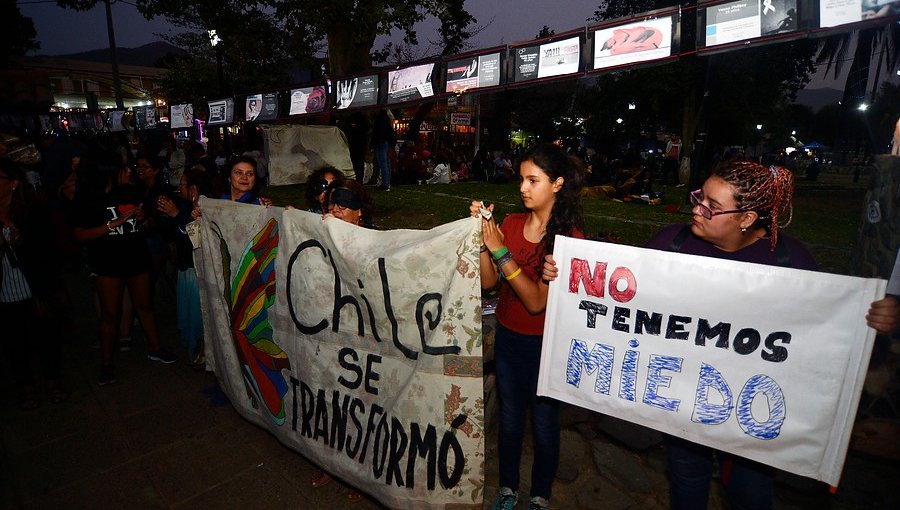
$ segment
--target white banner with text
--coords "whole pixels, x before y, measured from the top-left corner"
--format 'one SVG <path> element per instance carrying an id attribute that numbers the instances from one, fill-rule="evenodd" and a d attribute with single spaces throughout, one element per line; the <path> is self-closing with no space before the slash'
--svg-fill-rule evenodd
<path id="1" fill-rule="evenodd" d="M 274 434 L 281 442 L 391 508 L 481 508 L 484 465 L 484 411 L 482 373 L 481 296 L 478 268 L 480 237 L 478 220 L 469 218 L 424 231 L 373 231 L 307 212 L 202 199 L 202 248 L 195 253 L 203 305 L 207 358 L 235 409 L 245 418 Z"/>
<path id="2" fill-rule="evenodd" d="M 550 285 L 538 393 L 837 486 L 840 476 L 875 335 L 863 319 L 871 302 L 884 295 L 884 281 L 784 268 L 558 237 L 553 251 L 560 277 Z"/>

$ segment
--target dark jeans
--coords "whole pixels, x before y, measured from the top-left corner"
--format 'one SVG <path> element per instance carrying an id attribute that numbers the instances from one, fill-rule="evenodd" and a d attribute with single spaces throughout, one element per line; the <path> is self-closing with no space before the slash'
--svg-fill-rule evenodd
<path id="1" fill-rule="evenodd" d="M 379 171 L 382 178 L 382 188 L 389 188 L 391 183 L 391 169 L 388 154 L 389 146 L 389 142 L 379 142 L 375 144 L 375 161 L 378 172 Z"/>
<path id="2" fill-rule="evenodd" d="M 542 337 L 523 335 L 510 331 L 498 323 L 495 340 L 495 364 L 500 403 L 499 426 L 499 458 L 500 486 L 518 490 L 520 475 L 520 464 L 524 436 L 526 409 L 530 404 L 532 411 L 532 426 L 534 437 L 534 459 L 532 467 L 531 497 L 540 496 L 549 500 L 559 460 L 560 444 L 560 431 L 558 401 L 549 398 L 536 396 Z"/>
<path id="3" fill-rule="evenodd" d="M 720 466 L 720 477 L 725 488 L 729 505 L 732 510 L 771 510 L 774 505 L 774 468 L 740 457 L 723 453 L 702 445 L 671 436 L 665 436 L 667 462 L 670 478 L 670 497 L 672 510 L 706 510 L 708 504 L 710 483 L 713 475 L 713 456 L 718 455 Z"/>

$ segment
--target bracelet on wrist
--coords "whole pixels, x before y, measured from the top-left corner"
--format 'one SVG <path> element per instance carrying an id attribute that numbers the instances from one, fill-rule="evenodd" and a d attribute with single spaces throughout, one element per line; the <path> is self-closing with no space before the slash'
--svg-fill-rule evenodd
<path id="1" fill-rule="evenodd" d="M 518 267 L 513 273 L 508 276 L 505 277 L 507 281 L 510 281 L 514 279 L 519 276 L 522 272 L 522 267 Z"/>
<path id="2" fill-rule="evenodd" d="M 511 253 L 507 252 L 498 259 L 495 260 L 495 264 L 496 264 L 498 268 L 513 260 L 513 257 Z"/>
<path id="3" fill-rule="evenodd" d="M 495 260 L 499 260 L 500 258 L 509 253 L 509 252 L 507 248 L 508 247 L 502 246 L 497 250 L 491 252 L 492 256 Z"/>
<path id="4" fill-rule="evenodd" d="M 488 250 L 488 248 L 484 245 L 482 245 L 480 251 L 482 253 L 487 252 Z"/>

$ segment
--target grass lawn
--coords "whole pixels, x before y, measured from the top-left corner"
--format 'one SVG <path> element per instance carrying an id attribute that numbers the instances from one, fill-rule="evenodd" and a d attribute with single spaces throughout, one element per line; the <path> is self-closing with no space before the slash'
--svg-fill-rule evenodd
<path id="1" fill-rule="evenodd" d="M 794 218 L 786 232 L 804 241 L 813 253 L 822 271 L 849 275 L 851 251 L 856 239 L 865 190 L 861 186 L 850 187 L 842 183 L 828 184 L 826 178 L 824 183 L 817 183 L 813 187 L 799 182 L 794 199 Z M 498 220 L 508 213 L 522 210 L 517 184 L 486 184 L 479 181 L 459 184 L 393 186 L 389 193 L 373 191 L 376 206 L 375 219 L 377 229 L 428 229 L 463 217 L 468 214 L 468 203 L 474 199 L 495 203 Z M 594 236 L 601 232 L 615 235 L 624 244 L 642 246 L 661 226 L 689 221 L 689 215 L 670 211 L 685 203 L 687 188 L 662 187 L 665 203 L 676 207 L 653 206 L 594 199 L 584 200 L 586 234 Z M 272 199 L 277 206 L 291 205 L 305 209 L 304 185 L 267 187 L 262 194 Z"/>

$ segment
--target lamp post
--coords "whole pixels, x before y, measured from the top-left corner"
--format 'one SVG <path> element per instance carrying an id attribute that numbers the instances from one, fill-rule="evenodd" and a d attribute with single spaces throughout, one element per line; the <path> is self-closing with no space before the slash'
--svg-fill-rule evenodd
<path id="1" fill-rule="evenodd" d="M 218 86 L 220 96 L 224 94 L 224 75 L 223 71 L 222 48 L 220 44 L 222 40 L 218 35 L 216 29 L 208 30 L 208 34 L 211 46 L 214 48 L 216 55 L 217 68 Z"/>
<path id="2" fill-rule="evenodd" d="M 111 7 L 111 0 L 104 0 L 108 31 L 108 38 L 110 50 L 110 58 L 112 70 L 113 84 L 116 103 L 118 109 L 124 109 L 124 105 L 121 88 L 121 83 L 117 59 L 117 55 Z"/>

